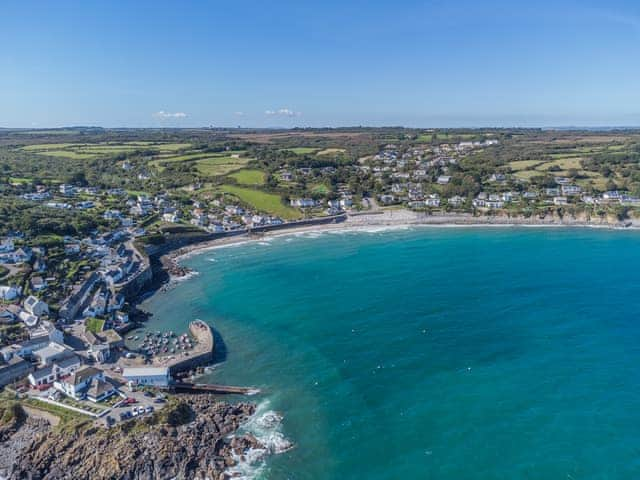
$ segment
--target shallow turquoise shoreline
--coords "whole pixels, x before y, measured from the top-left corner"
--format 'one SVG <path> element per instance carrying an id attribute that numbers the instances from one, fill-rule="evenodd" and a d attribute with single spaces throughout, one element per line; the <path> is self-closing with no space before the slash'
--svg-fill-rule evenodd
<path id="1" fill-rule="evenodd" d="M 266 393 L 257 399 L 267 409 L 285 413 L 280 431 L 298 444 L 296 450 L 271 458 L 260 474 L 267 478 L 510 478 L 627 478 L 637 473 L 634 449 L 639 413 L 637 323 L 640 256 L 637 236 L 599 229 L 464 228 L 446 229 L 422 227 L 372 232 L 310 233 L 283 236 L 210 251 L 183 260 L 200 274 L 145 302 L 159 327 L 174 328 L 196 317 L 211 322 L 224 340 L 226 355 L 211 375 L 216 381 L 260 386 Z"/>

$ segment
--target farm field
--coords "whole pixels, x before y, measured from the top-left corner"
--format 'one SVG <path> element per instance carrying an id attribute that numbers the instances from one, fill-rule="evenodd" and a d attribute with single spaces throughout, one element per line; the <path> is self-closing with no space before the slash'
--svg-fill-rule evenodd
<path id="1" fill-rule="evenodd" d="M 291 148 L 284 148 L 279 150 L 282 151 L 287 151 L 292 152 L 298 155 L 303 155 L 315 153 L 315 152 L 319 150 L 317 148 L 309 147 L 295 147 Z"/>
<path id="2" fill-rule="evenodd" d="M 45 144 L 28 145 L 20 148 L 24 151 L 40 155 L 81 160 L 87 160 L 105 156 L 117 155 L 123 153 L 129 153 L 139 150 L 150 150 L 161 153 L 174 153 L 192 146 L 188 143 L 165 143 L 143 142 L 125 142 L 121 143 L 105 142 L 103 143 L 67 143 Z"/>
<path id="3" fill-rule="evenodd" d="M 165 152 L 158 155 L 148 164 L 162 172 L 168 164 L 176 162 L 184 162 L 202 160 L 207 160 L 219 158 L 234 158 L 246 152 L 243 150 L 228 151 L 216 153 L 205 152 L 197 150 L 190 152 L 185 152 L 178 155 Z"/>
<path id="4" fill-rule="evenodd" d="M 264 212 L 289 220 L 298 219 L 302 217 L 301 212 L 284 204 L 282 199 L 279 195 L 265 192 L 259 190 L 231 185 L 221 185 L 215 189 L 217 192 L 222 193 L 230 194 L 236 197 L 241 201 L 246 203 L 258 210 Z"/>
<path id="5" fill-rule="evenodd" d="M 244 169 L 233 173 L 228 176 L 234 178 L 239 184 L 244 185 L 263 185 L 265 182 L 265 173 L 259 170 L 249 169 Z"/>
<path id="6" fill-rule="evenodd" d="M 553 167 L 558 167 L 564 170 L 571 169 L 581 169 L 581 157 L 565 157 L 563 158 L 559 158 L 549 162 L 545 162 L 537 166 L 535 170 L 546 171 Z"/>
<path id="7" fill-rule="evenodd" d="M 328 155 L 345 153 L 346 151 L 345 149 L 341 148 L 326 148 L 326 149 L 319 151 L 316 155 L 320 156 L 324 155 Z"/>
<path id="8" fill-rule="evenodd" d="M 545 161 L 541 160 L 520 160 L 516 161 L 508 162 L 508 165 L 513 171 L 517 172 L 531 168 L 541 165 Z"/>
<path id="9" fill-rule="evenodd" d="M 221 176 L 242 168 L 249 162 L 250 158 L 238 158 L 227 156 L 225 157 L 214 157 L 198 160 L 195 163 L 199 173 L 206 176 Z"/>

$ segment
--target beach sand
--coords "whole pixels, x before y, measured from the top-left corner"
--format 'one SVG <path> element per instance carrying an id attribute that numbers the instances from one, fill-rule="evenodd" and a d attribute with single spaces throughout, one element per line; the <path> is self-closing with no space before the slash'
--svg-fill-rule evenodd
<path id="1" fill-rule="evenodd" d="M 551 227 L 556 228 L 569 227 L 574 228 L 578 227 L 629 230 L 640 230 L 640 222 L 634 220 L 612 223 L 610 219 L 583 220 L 570 217 L 561 218 L 548 216 L 544 218 L 535 217 L 475 216 L 468 214 L 429 215 L 424 213 L 401 209 L 397 209 L 378 212 L 348 215 L 345 221 L 338 223 L 295 226 L 258 234 L 245 234 L 232 237 L 219 238 L 186 246 L 163 255 L 165 259 L 177 265 L 181 260 L 204 251 L 271 238 L 309 232 L 341 231 L 392 227 L 401 228 L 417 226 L 442 227 L 447 228 L 460 227 L 473 228 L 480 227 L 484 228 L 491 227 Z M 180 280 L 181 276 L 171 276 L 172 280 Z"/>

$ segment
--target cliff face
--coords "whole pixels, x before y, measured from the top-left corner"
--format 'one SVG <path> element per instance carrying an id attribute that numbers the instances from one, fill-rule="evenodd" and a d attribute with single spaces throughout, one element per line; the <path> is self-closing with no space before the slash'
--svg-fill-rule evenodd
<path id="1" fill-rule="evenodd" d="M 216 402 L 205 396 L 186 396 L 176 403 L 145 419 L 129 421 L 110 430 L 92 426 L 70 430 L 54 429 L 34 438 L 32 443 L 22 449 L 9 477 L 13 479 L 26 478 L 49 480 L 90 478 L 95 479 L 202 479 L 207 478 L 215 480 L 228 478 L 224 472 L 251 449 L 264 447 L 251 435 L 231 436 L 238 428 L 256 410 L 252 404 L 231 404 Z"/>

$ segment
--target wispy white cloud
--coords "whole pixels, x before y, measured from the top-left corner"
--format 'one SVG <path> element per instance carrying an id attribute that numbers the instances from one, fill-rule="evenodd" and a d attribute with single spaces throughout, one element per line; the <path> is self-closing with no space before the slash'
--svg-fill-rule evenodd
<path id="1" fill-rule="evenodd" d="M 240 111 L 236 111 L 235 113 L 234 111 L 234 115 L 239 116 L 243 116 L 245 115 L 244 112 Z"/>
<path id="2" fill-rule="evenodd" d="M 187 114 L 183 112 L 167 112 L 162 110 L 153 114 L 154 117 L 162 119 L 177 119 L 186 118 Z"/>
<path id="3" fill-rule="evenodd" d="M 286 116 L 291 117 L 302 116 L 301 112 L 297 112 L 292 110 L 288 108 L 281 108 L 277 110 L 267 110 L 265 111 L 265 115 L 272 116 Z"/>

